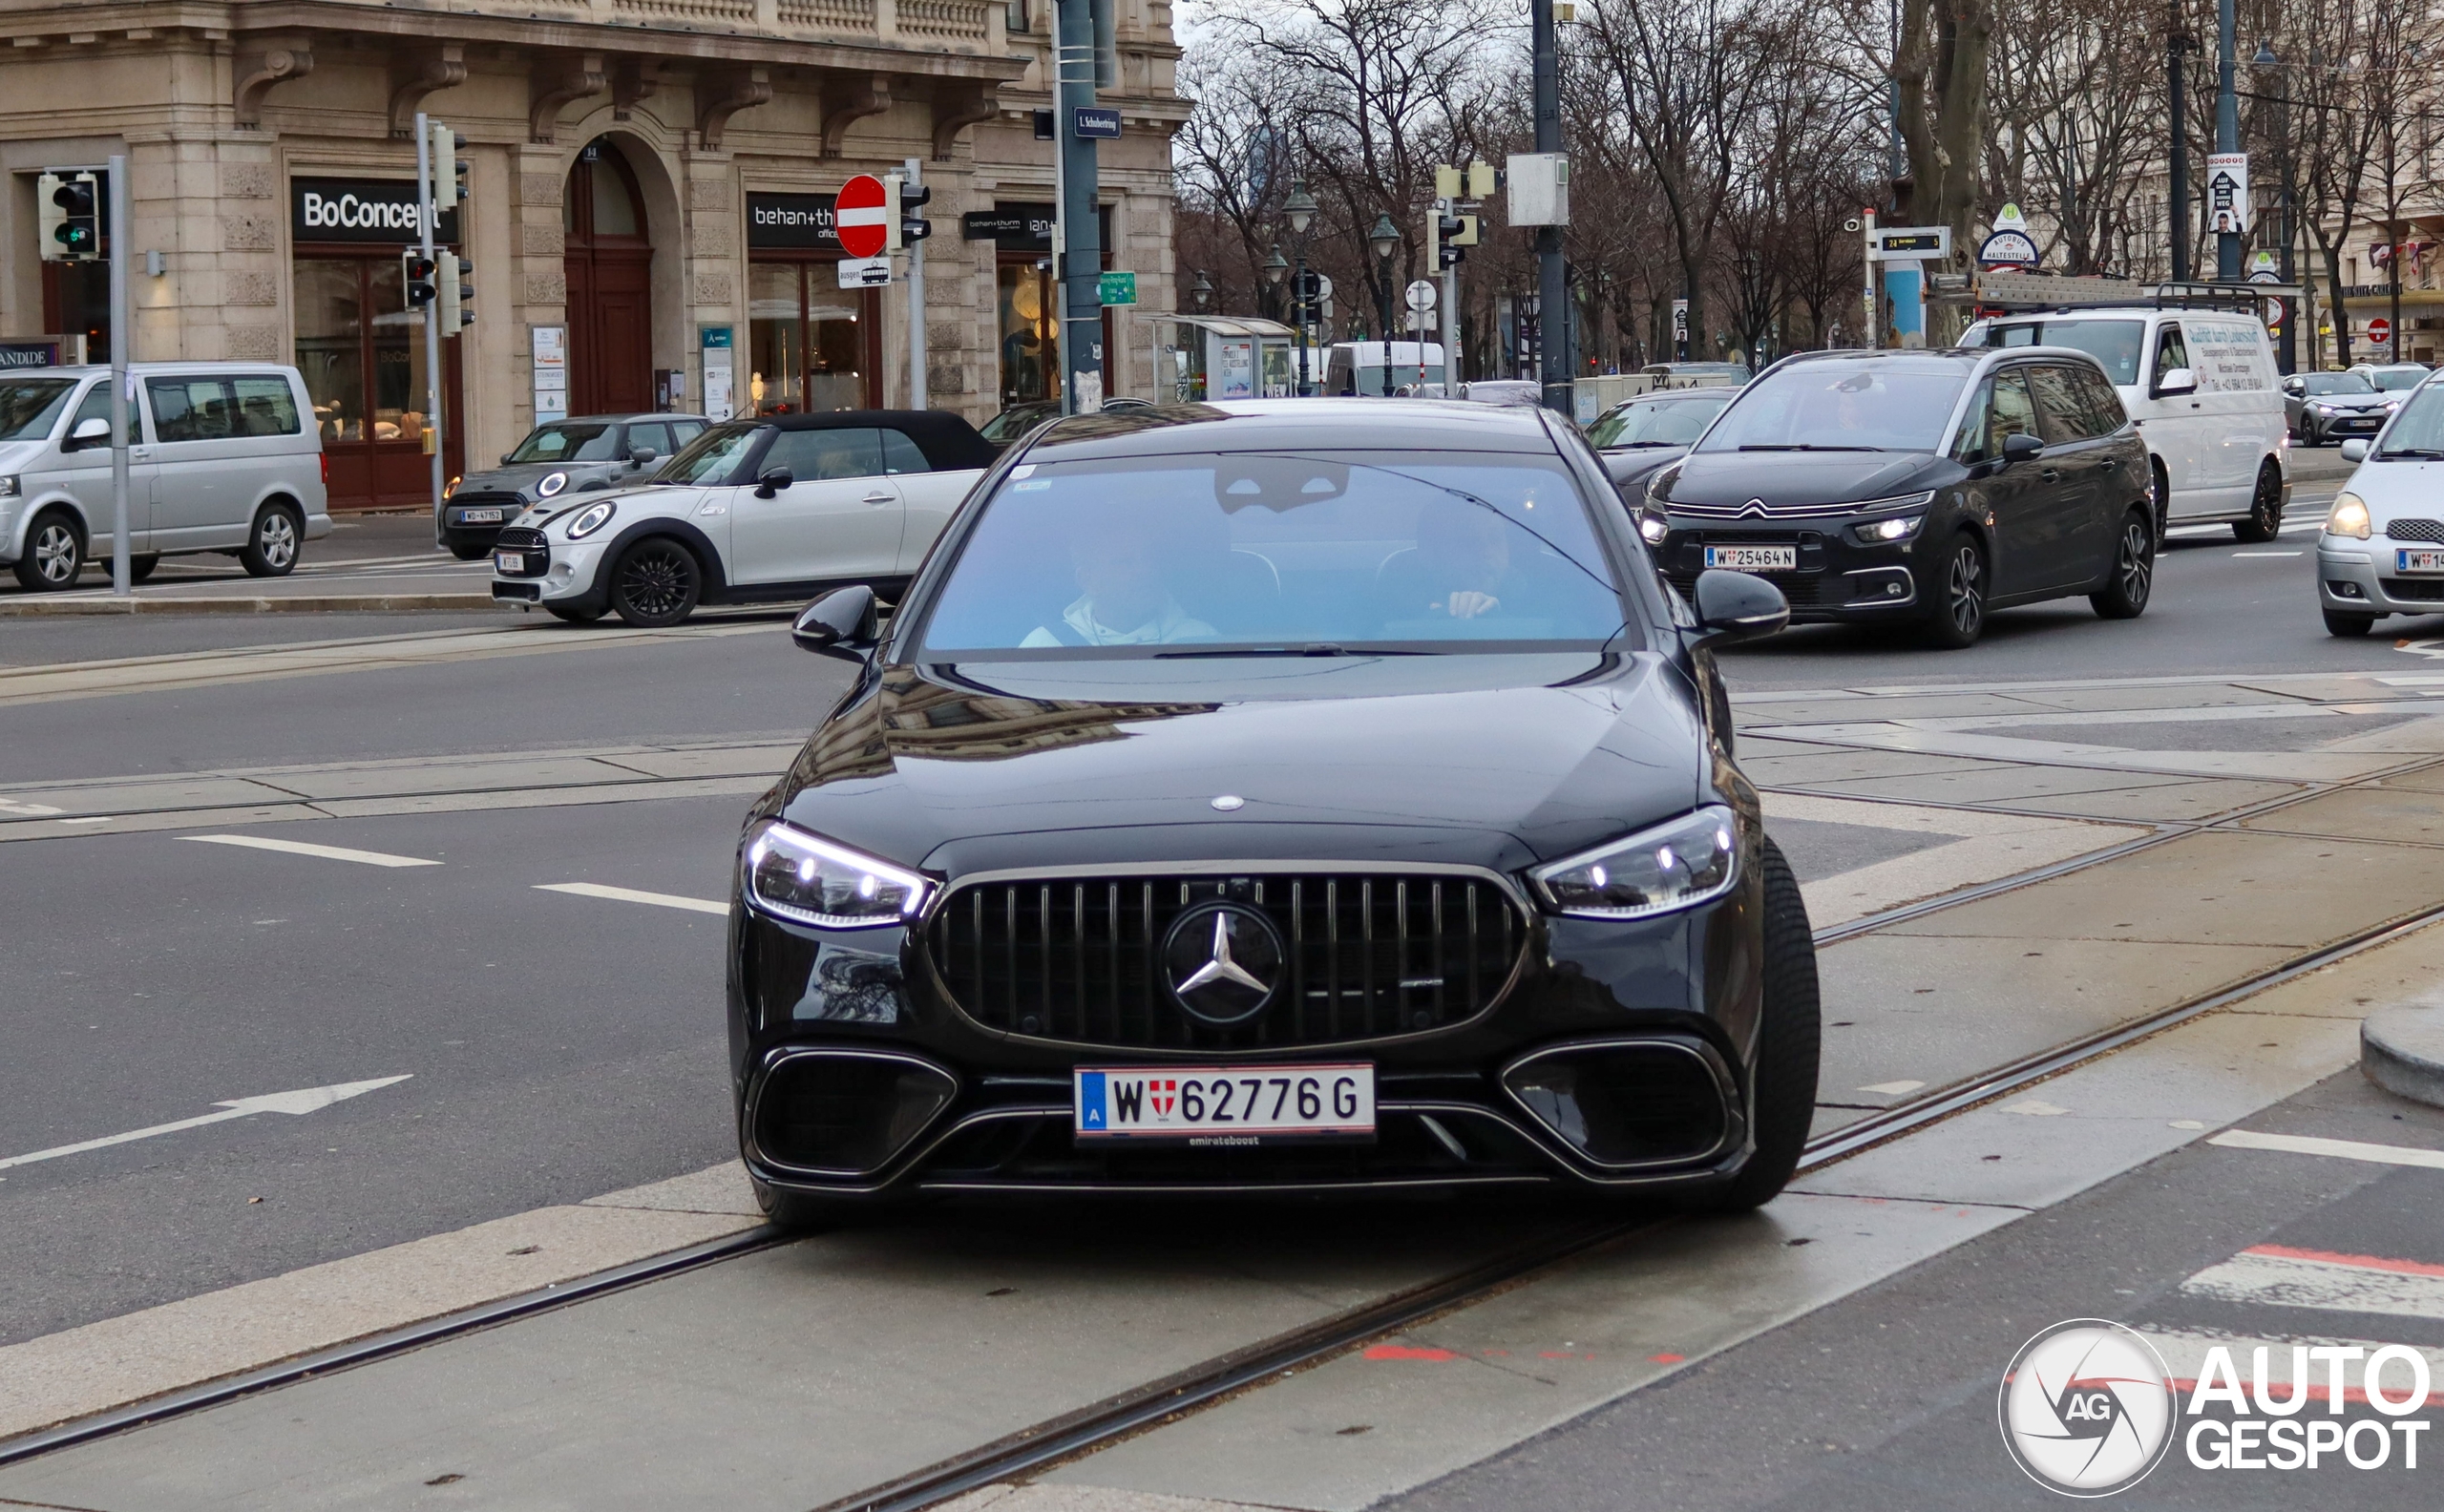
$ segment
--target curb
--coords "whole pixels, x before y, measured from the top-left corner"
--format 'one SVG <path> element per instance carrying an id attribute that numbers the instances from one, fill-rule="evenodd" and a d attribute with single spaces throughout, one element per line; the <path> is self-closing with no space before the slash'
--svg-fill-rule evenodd
<path id="1" fill-rule="evenodd" d="M 2431 1105 L 2444 1106 L 2444 1008 L 2402 1006 L 2385 1009 L 2367 1017 L 2362 1025 L 2362 1069 L 2370 1081 L 2386 1091 Z"/>
<path id="2" fill-rule="evenodd" d="M 281 612 L 372 612 L 376 613 L 494 610 L 501 605 L 488 594 L 427 593 L 423 594 L 218 597 L 153 597 L 66 598 L 28 597 L 0 599 L 0 617 L 65 617 L 133 614 L 252 614 Z"/>

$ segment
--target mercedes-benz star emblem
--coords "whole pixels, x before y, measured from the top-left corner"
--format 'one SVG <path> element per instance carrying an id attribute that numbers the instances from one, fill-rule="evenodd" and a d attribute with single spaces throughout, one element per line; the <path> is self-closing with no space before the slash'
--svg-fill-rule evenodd
<path id="1" fill-rule="evenodd" d="M 1163 948 L 1164 972 L 1173 997 L 1190 1015 L 1211 1025 L 1234 1024 L 1254 1016 L 1272 999 L 1286 956 L 1278 929 L 1264 913 L 1233 904 L 1216 902 L 1200 905 L 1182 914 L 1169 928 Z"/>

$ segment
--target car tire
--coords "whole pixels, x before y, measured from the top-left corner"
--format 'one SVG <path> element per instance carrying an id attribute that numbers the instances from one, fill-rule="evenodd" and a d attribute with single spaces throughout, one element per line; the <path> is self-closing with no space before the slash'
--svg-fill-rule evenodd
<path id="1" fill-rule="evenodd" d="M 2343 638 L 2361 638 L 2370 634 L 2378 617 L 2371 615 L 2344 613 L 2325 608 L 2322 613 L 2325 627 L 2330 635 Z"/>
<path id="2" fill-rule="evenodd" d="M 703 571 L 694 555 L 679 540 L 666 536 L 648 536 L 626 547 L 610 567 L 609 606 L 627 625 L 642 628 L 664 628 L 683 622 L 695 608 L 702 593 Z"/>
<path id="3" fill-rule="evenodd" d="M 490 556 L 492 549 L 488 543 L 455 541 L 449 544 L 450 551 L 456 559 L 463 561 L 474 561 Z"/>
<path id="4" fill-rule="evenodd" d="M 1798 1167 L 1814 1117 L 1819 1074 L 1822 1027 L 1819 977 L 1812 934 L 1798 882 L 1778 847 L 1769 838 L 1763 842 L 1763 939 L 1762 1007 L 1752 1099 L 1754 1149 L 1747 1164 L 1727 1184 L 1708 1194 L 1697 1206 L 1708 1212 L 1739 1213 L 1759 1208 L 1781 1192 Z"/>
<path id="5" fill-rule="evenodd" d="M 2232 534 L 2237 540 L 2245 543 L 2271 542 L 2279 537 L 2284 508 L 2281 473 L 2271 462 L 2261 466 L 2248 515 L 2232 523 Z"/>
<path id="6" fill-rule="evenodd" d="M 153 575 L 160 560 L 159 554 L 131 555 L 129 558 L 130 579 L 131 583 L 143 583 Z"/>
<path id="7" fill-rule="evenodd" d="M 592 623 L 601 619 L 606 611 L 601 607 L 557 604 L 545 604 L 545 608 L 548 613 L 561 621 L 576 624 Z"/>
<path id="8" fill-rule="evenodd" d="M 28 592 L 61 591 L 74 586 L 85 565 L 86 542 L 74 517 L 64 510 L 53 509 L 36 517 L 27 529 L 22 554 L 12 568 L 19 584 Z"/>
<path id="9" fill-rule="evenodd" d="M 237 555 L 247 575 L 257 578 L 286 577 L 297 564 L 304 537 L 304 519 L 294 506 L 280 500 L 263 506 L 250 527 L 246 545 Z"/>
<path id="10" fill-rule="evenodd" d="M 1941 555 L 1934 577 L 1937 600 L 1922 633 L 1928 643 L 1939 649 L 1964 649 L 1974 644 L 1982 632 L 1991 583 L 1983 547 L 1975 536 L 1965 531 L 1955 535 Z"/>
<path id="11" fill-rule="evenodd" d="M 2150 488 L 2158 551 L 2161 552 L 2168 536 L 2169 524 L 2169 484 L 2167 472 L 2160 461 L 2150 457 Z"/>
<path id="12" fill-rule="evenodd" d="M 2143 614 L 2151 595 L 2156 552 L 2153 528 L 2141 511 L 2135 510 L 2125 516 L 2116 546 L 2110 578 L 2105 589 L 2089 597 L 2093 609 L 2101 618 L 2112 620 L 2133 620 Z"/>

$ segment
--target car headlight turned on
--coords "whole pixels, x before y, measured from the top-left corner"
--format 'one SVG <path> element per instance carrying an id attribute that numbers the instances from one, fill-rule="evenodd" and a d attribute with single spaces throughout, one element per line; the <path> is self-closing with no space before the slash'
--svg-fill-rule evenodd
<path id="1" fill-rule="evenodd" d="M 742 852 L 746 891 L 756 908 L 783 919 L 831 929 L 870 928 L 899 924 L 920 912 L 934 886 L 928 878 L 796 829 L 779 820 L 767 820 L 750 830 Z"/>
<path id="2" fill-rule="evenodd" d="M 1923 523 L 1924 515 L 1909 515 L 1855 523 L 1848 528 L 1852 537 L 1863 544 L 1873 545 L 1906 542 L 1916 536 Z"/>
<path id="3" fill-rule="evenodd" d="M 2348 491 L 2338 494 L 2324 528 L 2327 534 L 2365 540 L 2370 537 L 2371 528 L 2370 513 L 2364 499 Z"/>
<path id="4" fill-rule="evenodd" d="M 1734 885 L 1737 872 L 1737 820 L 1731 808 L 1715 805 L 1570 858 L 1532 871 L 1529 877 L 1545 903 L 1555 912 L 1573 917 L 1629 919 L 1674 912 L 1720 896 Z"/>
<path id="5" fill-rule="evenodd" d="M 1652 547 L 1663 544 L 1669 535 L 1670 528 L 1668 520 L 1665 516 L 1651 510 L 1641 510 L 1638 514 L 1637 528 L 1642 539 Z"/>
<path id="6" fill-rule="evenodd" d="M 587 507 L 572 520 L 566 532 L 567 538 L 574 540 L 581 539 L 599 531 L 612 518 L 616 512 L 616 505 L 606 501 Z"/>

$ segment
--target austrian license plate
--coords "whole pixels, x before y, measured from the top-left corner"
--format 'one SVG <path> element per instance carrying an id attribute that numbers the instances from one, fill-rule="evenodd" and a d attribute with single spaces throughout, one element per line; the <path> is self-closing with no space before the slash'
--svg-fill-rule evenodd
<path id="1" fill-rule="evenodd" d="M 505 514 L 501 508 L 471 508 L 461 512 L 460 520 L 462 524 L 500 523 Z"/>
<path id="2" fill-rule="evenodd" d="M 527 569 L 527 558 L 523 553 L 500 553 L 495 556 L 496 570 L 505 575 L 516 576 L 523 575 Z"/>
<path id="3" fill-rule="evenodd" d="M 1704 564 L 1707 568 L 1738 571 L 1756 571 L 1793 570 L 1797 568 L 1797 546 L 1711 546 L 1704 549 Z"/>
<path id="4" fill-rule="evenodd" d="M 1251 1146 L 1321 1140 L 1372 1139 L 1376 1133 L 1374 1067 L 1363 1062 L 1248 1067 L 1078 1067 L 1074 1073 L 1074 1131 L 1078 1139 L 1154 1141 L 1207 1147 Z"/>
<path id="5" fill-rule="evenodd" d="M 2444 573 L 2444 550 L 2396 550 L 2396 571 L 2402 573 Z"/>

